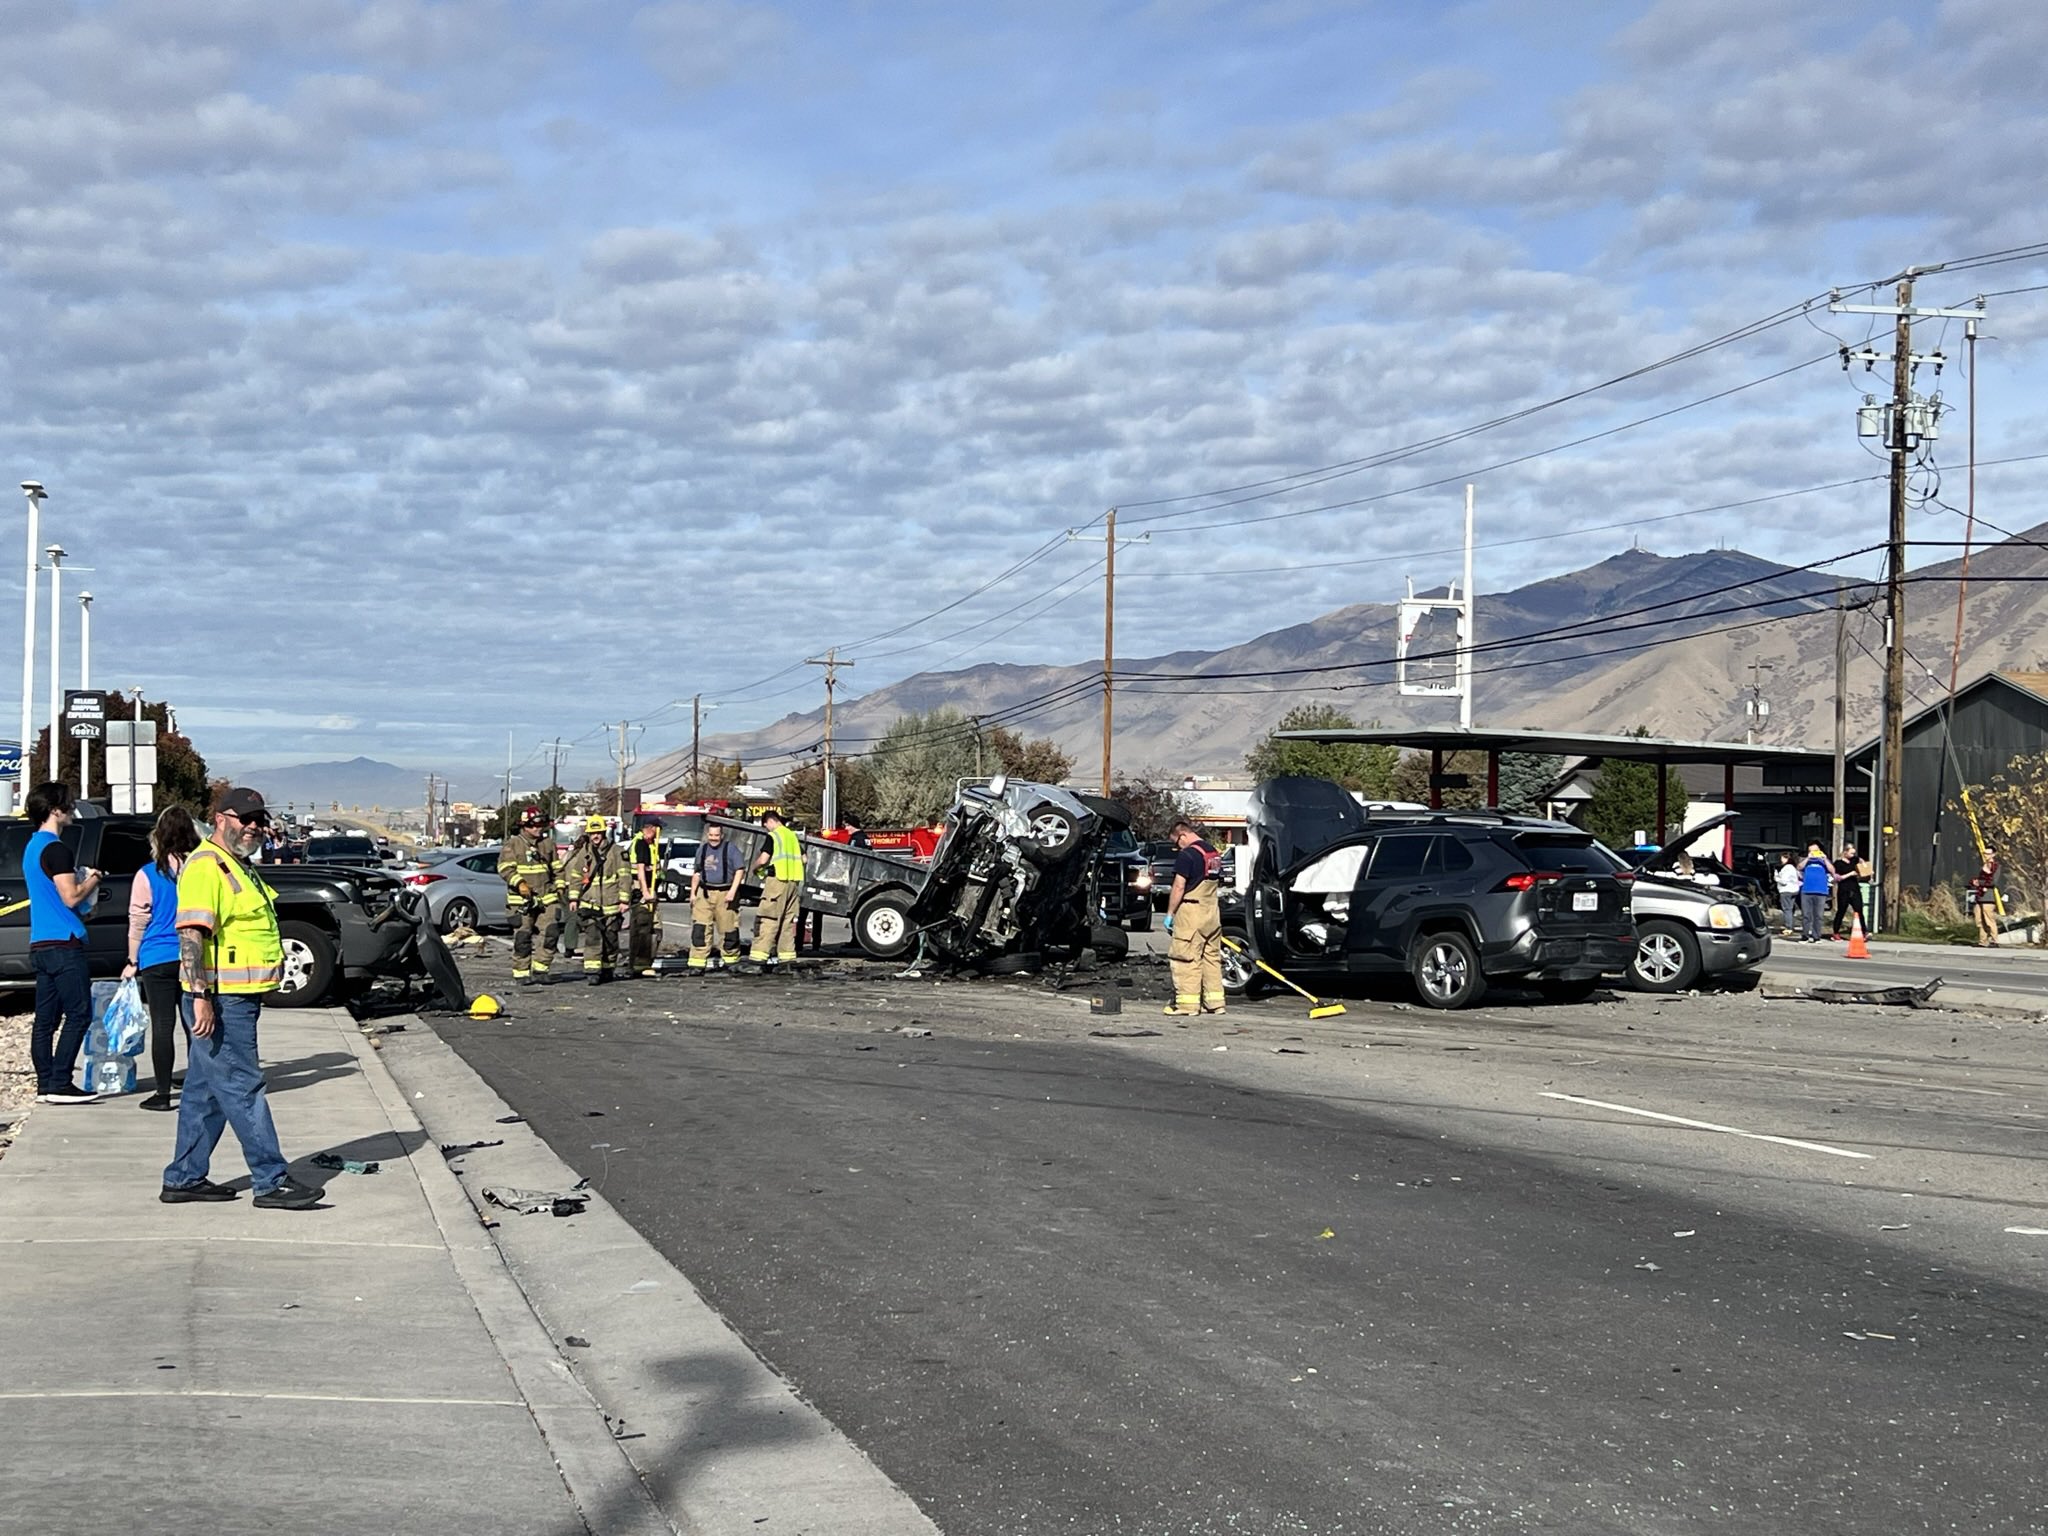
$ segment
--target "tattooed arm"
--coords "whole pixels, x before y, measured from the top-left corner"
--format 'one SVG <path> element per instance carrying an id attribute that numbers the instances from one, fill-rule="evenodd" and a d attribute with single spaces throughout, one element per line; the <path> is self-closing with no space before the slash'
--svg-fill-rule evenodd
<path id="1" fill-rule="evenodd" d="M 215 1026 L 215 999 L 216 977 L 211 955 L 210 932 L 204 928 L 189 927 L 178 930 L 181 986 L 192 997 L 193 1007 L 192 1033 L 195 1037 L 204 1038 L 211 1035 Z"/>

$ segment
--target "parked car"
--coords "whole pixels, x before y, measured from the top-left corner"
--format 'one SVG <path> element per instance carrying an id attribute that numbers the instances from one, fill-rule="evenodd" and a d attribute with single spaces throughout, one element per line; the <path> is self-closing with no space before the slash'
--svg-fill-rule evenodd
<path id="1" fill-rule="evenodd" d="M 420 869 L 400 876 L 404 884 L 421 890 L 427 901 L 429 916 L 439 931 L 446 934 L 464 926 L 476 930 L 509 928 L 510 922 L 506 901 L 507 887 L 498 872 L 499 845 L 442 851 L 442 857 Z"/>
<path id="2" fill-rule="evenodd" d="M 330 999 L 341 984 L 403 974 L 410 964 L 404 925 L 369 926 L 399 887 L 390 877 L 365 869 L 299 864 L 261 867 L 261 875 L 277 894 L 276 907 L 285 959 L 284 983 L 270 999 L 273 1006 L 310 1006 Z M 81 866 L 101 869 L 106 879 L 86 924 L 89 972 L 96 978 L 118 977 L 126 962 L 127 899 L 133 874 L 149 859 L 150 816 L 82 814 L 62 836 Z M 0 913 L 0 989 L 33 988 L 26 906 Z M 18 820 L 0 824 L 0 909 L 26 900 L 21 857 L 34 828 Z"/>
<path id="3" fill-rule="evenodd" d="M 1689 854 L 1687 849 L 1737 818 L 1730 812 L 1690 829 L 1682 838 L 1635 860 L 1614 856 L 1617 867 L 1632 873 L 1631 910 L 1637 926 L 1637 951 L 1628 971 L 1628 983 L 1637 990 L 1664 993 L 1683 991 L 1707 977 L 1742 990 L 1760 983 L 1759 965 L 1771 954 L 1770 906 L 1760 899 L 1755 879 L 1729 870 L 1711 853 Z"/>
<path id="4" fill-rule="evenodd" d="M 1624 973 L 1637 949 L 1628 885 L 1612 854 L 1588 834 L 1561 822 L 1489 812 L 1369 813 L 1334 782 L 1283 776 L 1255 789 L 1248 810 L 1249 837 L 1238 862 L 1241 900 L 1228 904 L 1227 923 L 1252 954 L 1295 979 L 1363 974 L 1406 974 L 1425 1006 L 1456 1009 L 1478 1003 L 1495 980 L 1531 985 L 1559 1000 L 1583 999 L 1607 976 Z M 1241 992 L 1254 988 L 1259 972 L 1225 947 L 1225 989 Z"/>
<path id="5" fill-rule="evenodd" d="M 328 833 L 309 838 L 306 847 L 305 862 L 309 864 L 335 864 L 356 865 L 368 868 L 380 868 L 383 864 L 383 857 L 375 839 L 367 834 L 343 833 Z"/>
<path id="6" fill-rule="evenodd" d="M 695 872 L 700 840 L 692 838 L 660 838 L 662 866 L 660 893 L 663 902 L 686 902 Z"/>
<path id="7" fill-rule="evenodd" d="M 1154 875 L 1151 861 L 1145 856 L 1128 828 L 1120 827 L 1111 831 L 1098 856 L 1096 905 L 1098 920 L 1105 925 L 1147 932 L 1152 928 L 1155 908 L 1153 898 Z M 1085 802 L 1095 797 L 1081 797 Z"/>

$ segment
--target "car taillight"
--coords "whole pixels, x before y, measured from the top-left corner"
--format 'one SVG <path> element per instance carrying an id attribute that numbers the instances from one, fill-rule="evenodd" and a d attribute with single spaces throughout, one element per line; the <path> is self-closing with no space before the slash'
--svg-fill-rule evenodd
<path id="1" fill-rule="evenodd" d="M 406 877 L 405 883 L 412 886 L 418 887 L 444 880 L 448 877 L 439 874 L 429 873 L 418 873 Z"/>
<path id="2" fill-rule="evenodd" d="M 1534 888 L 1538 883 L 1554 882 L 1564 878 L 1561 874 L 1553 872 L 1538 872 L 1524 871 L 1507 875 L 1496 889 L 1512 891 L 1524 891 Z"/>

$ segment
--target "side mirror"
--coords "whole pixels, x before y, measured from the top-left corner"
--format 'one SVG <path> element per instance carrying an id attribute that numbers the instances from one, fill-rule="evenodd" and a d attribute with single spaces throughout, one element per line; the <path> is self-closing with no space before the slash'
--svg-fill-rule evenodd
<path id="1" fill-rule="evenodd" d="M 989 780 L 985 790 L 990 796 L 1000 798 L 1004 793 L 1007 786 L 1007 775 L 998 774 Z"/>

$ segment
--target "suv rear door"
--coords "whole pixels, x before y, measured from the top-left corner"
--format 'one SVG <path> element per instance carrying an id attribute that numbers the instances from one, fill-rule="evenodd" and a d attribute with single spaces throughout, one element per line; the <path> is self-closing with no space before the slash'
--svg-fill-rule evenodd
<path id="1" fill-rule="evenodd" d="M 1613 860 L 1589 835 L 1538 830 L 1510 834 L 1506 839 L 1538 877 L 1533 890 L 1536 921 L 1545 933 L 1621 933 L 1631 922 L 1627 887 L 1617 877 Z"/>

